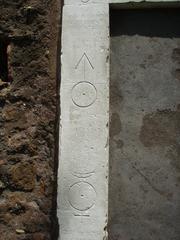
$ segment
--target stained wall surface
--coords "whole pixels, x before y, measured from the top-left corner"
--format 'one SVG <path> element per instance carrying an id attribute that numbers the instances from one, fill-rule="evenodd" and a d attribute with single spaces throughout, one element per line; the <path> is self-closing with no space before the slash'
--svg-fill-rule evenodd
<path id="1" fill-rule="evenodd" d="M 110 179 L 109 202 L 109 240 L 180 240 L 180 134 L 180 31 L 178 25 L 180 18 L 180 10 L 122 10 L 112 12 L 111 17 L 111 70 L 110 99 L 111 120 L 110 127 Z"/>

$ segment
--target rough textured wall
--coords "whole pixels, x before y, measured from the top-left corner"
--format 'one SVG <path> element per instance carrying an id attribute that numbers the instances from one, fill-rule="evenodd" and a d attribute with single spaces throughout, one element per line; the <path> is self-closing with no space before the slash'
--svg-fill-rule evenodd
<path id="1" fill-rule="evenodd" d="M 56 180 L 54 172 L 56 168 L 55 157 L 55 145 L 56 133 L 55 129 L 57 125 L 56 119 L 58 108 L 56 63 L 59 30 L 60 6 L 60 0 L 0 0 L 0 240 L 36 240 L 55 239 L 55 203 L 55 185 Z"/>

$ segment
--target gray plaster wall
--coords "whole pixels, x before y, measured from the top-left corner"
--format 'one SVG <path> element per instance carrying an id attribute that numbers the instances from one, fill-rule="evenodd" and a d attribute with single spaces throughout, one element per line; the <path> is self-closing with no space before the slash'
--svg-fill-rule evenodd
<path id="1" fill-rule="evenodd" d="M 111 72 L 110 95 L 110 167 L 109 200 L 109 240 L 180 240 L 180 235 L 180 118 L 180 32 L 178 24 L 180 21 L 180 10 L 122 10 L 114 12 L 111 18 Z"/>

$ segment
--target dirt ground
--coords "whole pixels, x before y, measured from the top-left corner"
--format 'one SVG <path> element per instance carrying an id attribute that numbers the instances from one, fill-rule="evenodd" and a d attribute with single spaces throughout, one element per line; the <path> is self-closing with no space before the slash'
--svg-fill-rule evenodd
<path id="1" fill-rule="evenodd" d="M 59 109 L 58 96 L 59 83 L 58 54 L 57 48 L 60 45 L 59 40 L 60 36 L 61 0 L 0 0 L 0 240 L 43 240 L 56 239 L 57 232 L 56 209 L 56 174 L 57 166 L 58 118 Z"/>

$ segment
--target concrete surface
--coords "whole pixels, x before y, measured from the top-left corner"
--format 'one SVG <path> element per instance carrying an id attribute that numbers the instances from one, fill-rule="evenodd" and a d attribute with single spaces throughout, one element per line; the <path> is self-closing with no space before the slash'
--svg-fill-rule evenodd
<path id="1" fill-rule="evenodd" d="M 111 74 L 110 97 L 110 112 L 111 116 L 110 127 L 110 180 L 109 203 L 109 240 L 180 240 L 180 32 L 178 24 L 180 21 L 180 11 L 156 10 L 143 11 L 139 10 L 126 11 L 122 13 L 123 10 L 115 13 L 111 19 L 112 32 L 111 41 Z"/>
<path id="2" fill-rule="evenodd" d="M 107 4 L 85 4 L 80 6 L 76 5 L 72 6 L 68 5 L 63 8 L 62 58 L 61 106 L 60 158 L 58 188 L 58 214 L 60 226 L 60 240 L 99 240 L 106 239 L 107 235 L 108 201 L 108 170 L 109 148 L 108 140 L 109 138 L 109 14 L 109 9 Z"/>

